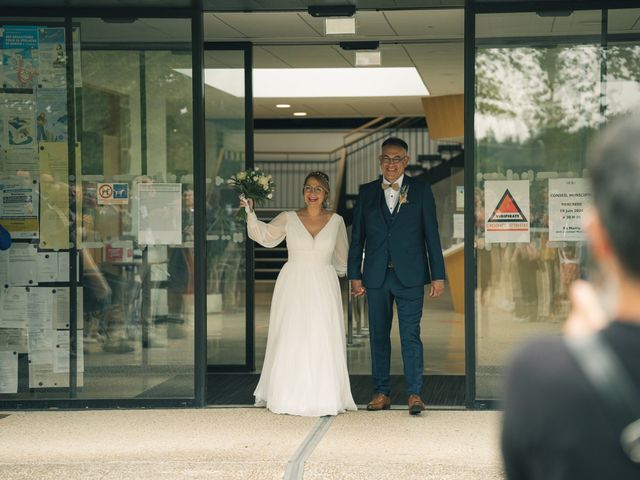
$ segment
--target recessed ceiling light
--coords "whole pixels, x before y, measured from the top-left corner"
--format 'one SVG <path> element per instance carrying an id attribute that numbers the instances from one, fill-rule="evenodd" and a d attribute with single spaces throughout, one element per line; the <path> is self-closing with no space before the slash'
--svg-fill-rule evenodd
<path id="1" fill-rule="evenodd" d="M 276 104 L 276 108 L 289 108 L 292 106 L 289 104 Z"/>
<path id="2" fill-rule="evenodd" d="M 305 112 L 294 112 L 293 115 L 296 116 L 305 116 L 308 114 Z"/>

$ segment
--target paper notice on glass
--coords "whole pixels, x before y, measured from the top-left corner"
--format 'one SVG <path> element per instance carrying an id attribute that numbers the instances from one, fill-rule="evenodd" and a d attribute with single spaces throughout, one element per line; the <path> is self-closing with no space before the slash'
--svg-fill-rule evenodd
<path id="1" fill-rule="evenodd" d="M 27 239 L 36 238 L 38 234 L 38 205 L 39 207 L 38 194 L 39 189 L 37 180 L 32 180 L 17 178 L 9 180 L 5 179 L 0 184 L 0 223 L 9 231 L 14 239 Z"/>
<path id="2" fill-rule="evenodd" d="M 137 214 L 138 222 L 138 243 L 144 245 L 176 245 L 182 243 L 181 208 L 181 184 L 175 183 L 147 183 L 137 184 L 138 202 Z"/>
<path id="3" fill-rule="evenodd" d="M 530 243 L 530 213 L 529 180 L 511 180 L 509 181 L 485 181 L 484 185 L 485 205 L 485 243 Z"/>
<path id="4" fill-rule="evenodd" d="M 0 224 L 11 233 L 12 239 L 30 239 L 38 237 L 38 218 L 28 218 L 14 219 L 0 218 Z"/>
<path id="5" fill-rule="evenodd" d="M 14 351 L 0 351 L 0 394 L 17 393 L 18 387 L 18 353 Z"/>
<path id="6" fill-rule="evenodd" d="M 59 287 L 52 290 L 53 294 L 52 315 L 54 329 L 68 329 L 70 325 L 70 292 L 68 287 Z"/>
<path id="7" fill-rule="evenodd" d="M 57 330 L 56 333 L 54 349 L 54 354 L 53 373 L 69 373 L 70 345 L 69 330 Z"/>
<path id="8" fill-rule="evenodd" d="M 54 360 L 54 346 L 57 339 L 57 331 L 52 329 L 36 329 L 28 328 L 28 359 L 30 364 L 44 364 L 53 366 Z"/>
<path id="9" fill-rule="evenodd" d="M 57 330 L 56 332 L 55 343 L 53 351 L 53 373 L 69 373 L 70 369 L 70 359 L 71 355 L 70 344 L 70 335 L 68 330 Z M 84 372 L 83 336 L 83 332 L 79 330 L 77 338 L 77 349 L 76 353 L 77 357 L 77 372 Z"/>
<path id="10" fill-rule="evenodd" d="M 30 180 L 17 178 L 13 180 L 2 180 L 0 184 L 1 208 L 1 217 L 21 218 L 38 217 L 38 193 L 39 189 L 37 180 Z"/>
<path id="11" fill-rule="evenodd" d="M 3 94 L 3 99 L 1 113 L 6 126 L 7 136 L 7 141 L 6 150 L 10 157 L 14 151 L 25 150 L 34 153 L 37 147 L 35 117 L 35 105 L 32 94 Z"/>
<path id="12" fill-rule="evenodd" d="M 40 190 L 41 188 L 40 223 L 40 248 L 45 249 L 65 249 L 69 248 L 69 210 L 68 185 L 62 182 L 52 181 L 45 182 L 41 179 Z"/>
<path id="13" fill-rule="evenodd" d="M 28 324 L 28 329 L 51 329 L 53 326 L 53 299 L 55 294 L 53 293 L 55 289 L 46 287 L 30 288 L 27 296 L 28 300 L 27 308 Z"/>
<path id="14" fill-rule="evenodd" d="M 38 252 L 38 283 L 49 282 L 54 282 L 58 280 L 58 252 Z"/>
<path id="15" fill-rule="evenodd" d="M 0 288 L 8 286 L 8 278 L 9 258 L 9 254 L 8 249 L 4 251 L 0 251 Z M 1 316 L 1 311 L 0 314 Z"/>
<path id="16" fill-rule="evenodd" d="M 70 268 L 70 253 L 67 251 L 63 252 L 58 252 L 58 267 L 57 282 L 68 282 L 70 277 L 69 278 Z M 79 275 L 80 273 L 79 262 L 76 271 L 76 279 L 78 282 L 80 278 Z M 79 259 L 80 252 L 78 252 L 77 256 Z"/>
<path id="17" fill-rule="evenodd" d="M 27 326 L 27 292 L 25 288 L 21 287 L 10 287 L 0 289 L 0 303 L 2 306 L 2 312 L 0 318 L 0 328 L 14 328 L 25 329 Z"/>
<path id="18" fill-rule="evenodd" d="M 52 365 L 47 365 L 29 364 L 29 388 L 33 389 L 44 388 L 65 388 L 69 387 L 69 373 L 54 373 Z M 77 386 L 82 386 L 83 375 L 79 374 L 77 380 Z"/>
<path id="19" fill-rule="evenodd" d="M 64 28 L 58 27 L 38 27 L 38 34 L 39 45 L 38 54 L 39 78 L 39 83 L 43 89 L 58 88 L 64 88 L 66 85 L 66 60 Z"/>
<path id="20" fill-rule="evenodd" d="M 69 258 L 70 252 L 58 252 L 58 273 L 55 275 L 59 282 L 69 282 Z"/>
<path id="21" fill-rule="evenodd" d="M 464 238 L 464 214 L 453 214 L 453 238 L 459 239 Z"/>
<path id="22" fill-rule="evenodd" d="M 5 351 L 11 350 L 20 353 L 27 353 L 27 329 L 21 328 L 6 328 L 4 329 L 0 329 L 0 350 Z"/>
<path id="23" fill-rule="evenodd" d="M 43 141 L 39 143 L 39 152 L 38 150 L 41 178 L 41 184 L 53 180 L 65 182 L 68 177 L 68 147 L 66 142 L 55 142 Z"/>
<path id="24" fill-rule="evenodd" d="M 8 284 L 11 286 L 33 286 L 38 284 L 38 255 L 37 248 L 34 244 L 18 243 L 14 243 L 9 250 L 9 265 Z"/>
<path id="25" fill-rule="evenodd" d="M 7 148 L 8 144 L 6 119 L 3 113 L 0 113 L 0 169 L 3 169 L 5 164 L 7 160 Z M 0 84 L 2 84 L 2 67 L 0 64 Z M 3 103 L 0 101 L 0 110 L 4 109 Z"/>
<path id="26" fill-rule="evenodd" d="M 39 161 L 37 151 L 32 149 L 30 150 L 19 150 L 13 149 L 9 151 L 5 151 L 1 159 L 0 172 L 6 175 L 16 175 L 25 176 L 31 178 L 36 178 L 39 174 Z M 0 120 L 2 118 L 0 114 Z"/>
<path id="27" fill-rule="evenodd" d="M 558 178 L 549 180 L 548 197 L 549 217 L 549 241 L 586 241 L 585 233 L 582 227 L 583 214 L 592 200 L 592 194 L 587 180 L 582 178 Z"/>
<path id="28" fill-rule="evenodd" d="M 464 186 L 456 186 L 456 209 L 459 210 L 463 210 L 464 208 Z"/>

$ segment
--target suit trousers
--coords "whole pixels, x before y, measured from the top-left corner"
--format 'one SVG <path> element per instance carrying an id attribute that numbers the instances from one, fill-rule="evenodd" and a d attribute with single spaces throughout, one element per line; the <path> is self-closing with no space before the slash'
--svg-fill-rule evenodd
<path id="1" fill-rule="evenodd" d="M 420 327 L 424 298 L 424 286 L 406 287 L 400 283 L 394 270 L 390 267 L 386 273 L 385 280 L 380 288 L 367 288 L 368 309 L 372 366 L 373 387 L 376 393 L 389 394 L 391 389 L 390 372 L 390 366 L 391 344 L 390 335 L 393 316 L 393 306 L 394 300 L 397 307 L 399 328 L 405 380 L 408 394 L 421 394 L 423 379 L 423 347 L 420 335 Z"/>

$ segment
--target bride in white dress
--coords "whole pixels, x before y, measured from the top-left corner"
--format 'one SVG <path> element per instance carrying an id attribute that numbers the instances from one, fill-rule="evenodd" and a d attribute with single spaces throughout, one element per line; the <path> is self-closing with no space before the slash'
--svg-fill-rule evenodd
<path id="1" fill-rule="evenodd" d="M 357 410 L 351 394 L 346 358 L 346 347 L 342 300 L 338 278 L 346 274 L 348 243 L 345 225 L 342 217 L 324 209 L 329 192 L 329 179 L 323 172 L 312 172 L 306 178 L 303 190 L 306 209 L 282 212 L 269 223 L 260 222 L 252 210 L 252 200 L 241 200 L 241 206 L 248 210 L 247 223 L 249 237 L 265 247 L 275 247 L 286 238 L 288 259 L 279 274 L 275 286 L 271 305 L 269 329 L 264 363 L 260 379 L 254 394 L 257 406 L 266 406 L 271 412 L 305 416 L 335 415 L 348 410 Z"/>

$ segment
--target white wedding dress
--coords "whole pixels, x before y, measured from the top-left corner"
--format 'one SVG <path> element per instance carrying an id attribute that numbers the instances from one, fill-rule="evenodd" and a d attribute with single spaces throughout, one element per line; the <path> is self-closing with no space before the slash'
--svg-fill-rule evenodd
<path id="1" fill-rule="evenodd" d="M 258 220 L 254 212 L 247 215 L 248 236 L 265 247 L 274 247 L 286 238 L 288 257 L 276 281 L 271 306 L 266 353 L 260 380 L 254 393 L 257 405 L 266 407 L 273 412 L 305 416 L 335 415 L 344 411 L 357 409 L 351 394 L 346 358 L 346 345 L 342 301 L 338 277 L 346 274 L 348 243 L 344 221 L 335 213 L 322 230 L 313 238 L 296 213 L 291 211 L 280 214 L 268 224 Z"/>

